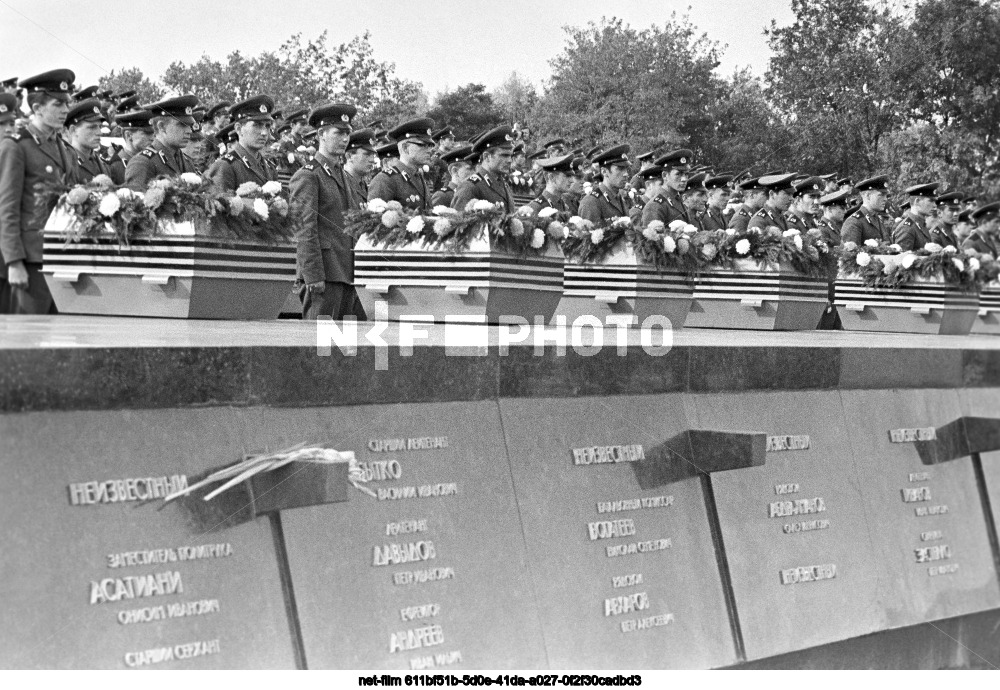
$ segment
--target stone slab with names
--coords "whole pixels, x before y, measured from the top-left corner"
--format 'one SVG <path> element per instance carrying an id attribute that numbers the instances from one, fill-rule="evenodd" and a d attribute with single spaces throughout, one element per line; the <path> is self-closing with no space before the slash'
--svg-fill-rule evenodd
<path id="1" fill-rule="evenodd" d="M 995 419 L 1000 423 L 1000 389 L 992 388 L 970 388 L 960 391 L 960 401 L 963 415 Z M 980 452 L 983 476 L 985 483 L 984 489 L 989 500 L 994 528 L 1000 531 L 1000 450 Z"/>
<path id="2" fill-rule="evenodd" d="M 748 431 L 768 434 L 766 465 L 714 473 L 711 478 L 746 656 L 749 661 L 870 633 L 883 625 L 873 578 L 876 571 L 869 542 L 863 536 L 867 530 L 839 395 L 834 392 L 784 392 L 735 395 L 691 395 L 696 428 L 724 431 Z"/>
<path id="3" fill-rule="evenodd" d="M 331 408 L 256 409 L 255 433 L 259 446 L 274 449 L 300 442 L 328 443 L 340 450 L 354 451 L 372 496 L 351 486 L 347 501 L 280 512 L 307 666 L 314 669 L 376 669 L 415 670 L 477 668 L 510 669 L 544 668 L 546 663 L 500 422 L 496 402 L 462 402 Z"/>
<path id="4" fill-rule="evenodd" d="M 237 515 L 241 506 L 221 503 L 206 507 L 201 499 L 186 499 L 163 506 L 164 494 L 193 482 L 206 471 L 239 461 L 245 452 L 243 411 L 220 409 L 30 413 L 0 417 L 0 470 L 5 488 L 0 517 L 5 527 L 0 537 L 0 593 L 4 602 L 0 665 L 7 668 L 152 669 L 295 668 L 295 661 L 270 520 Z"/>
<path id="5" fill-rule="evenodd" d="M 886 628 L 902 627 L 1000 607 L 1000 593 L 980 495 L 971 458 L 965 457 L 936 464 L 923 464 L 917 443 L 910 439 L 931 440 L 934 430 L 962 417 L 958 393 L 953 390 L 845 391 L 841 393 L 862 492 L 868 532 L 881 573 L 875 580 L 880 603 L 886 617 Z"/>
<path id="6" fill-rule="evenodd" d="M 718 667 L 735 662 L 736 653 L 700 477 L 683 461 L 688 449 L 675 446 L 678 439 L 686 439 L 687 421 L 681 395 L 560 399 L 502 399 L 500 405 L 548 655 L 552 668 L 631 669 Z"/>

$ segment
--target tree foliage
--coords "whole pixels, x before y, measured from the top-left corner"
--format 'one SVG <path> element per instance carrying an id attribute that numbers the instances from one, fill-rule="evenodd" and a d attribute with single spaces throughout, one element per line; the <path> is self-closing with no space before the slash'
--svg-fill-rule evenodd
<path id="1" fill-rule="evenodd" d="M 99 79 L 99 85 L 100 89 L 109 89 L 116 93 L 128 90 L 135 90 L 139 98 L 139 103 L 144 104 L 154 102 L 163 96 L 163 88 L 148 79 L 138 67 L 121 69 L 117 71 L 113 70 Z"/>
<path id="2" fill-rule="evenodd" d="M 427 116 L 433 118 L 438 126 L 450 125 L 459 139 L 468 139 L 484 130 L 496 127 L 506 122 L 508 118 L 495 103 L 491 95 L 483 84 L 470 83 L 452 91 L 441 94 L 437 97 L 432 108 L 428 111 Z"/>

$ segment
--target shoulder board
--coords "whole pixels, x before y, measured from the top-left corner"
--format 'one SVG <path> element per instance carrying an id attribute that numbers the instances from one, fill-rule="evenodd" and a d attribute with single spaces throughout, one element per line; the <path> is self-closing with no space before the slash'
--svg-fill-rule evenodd
<path id="1" fill-rule="evenodd" d="M 746 217 L 751 217 L 751 214 L 745 209 L 741 208 L 737 213 L 737 215 L 740 215 Z"/>
<path id="2" fill-rule="evenodd" d="M 539 197 L 534 199 L 533 199 L 531 203 L 537 203 L 545 205 L 546 201 L 544 197 Z"/>
<path id="3" fill-rule="evenodd" d="M 913 225 L 913 220 L 909 218 L 905 218 L 901 221 L 901 225 Z"/>
<path id="4" fill-rule="evenodd" d="M 754 215 L 756 217 L 769 217 L 769 215 L 766 210 L 766 207 L 757 211 Z"/>
<path id="5" fill-rule="evenodd" d="M 477 174 L 471 174 L 467 179 L 467 181 L 473 182 L 477 182 L 481 181 L 482 177 L 481 179 Z"/>
<path id="6" fill-rule="evenodd" d="M 145 148 L 139 154 L 151 159 L 156 155 L 156 150 L 149 148 Z"/>
<path id="7" fill-rule="evenodd" d="M 592 196 L 597 197 L 603 196 L 599 190 L 593 189 L 588 193 Z"/>
<path id="8" fill-rule="evenodd" d="M 398 174 L 398 170 L 394 168 L 390 168 L 382 171 L 382 175 L 383 174 L 390 176 Z"/>
<path id="9" fill-rule="evenodd" d="M 443 187 L 445 188 L 441 188 L 437 191 L 444 193 L 449 191 L 449 187 Z"/>
<path id="10" fill-rule="evenodd" d="M 227 152 L 227 153 L 221 156 L 220 158 L 228 162 L 235 162 L 236 158 L 235 154 L 231 152 Z"/>
<path id="11" fill-rule="evenodd" d="M 24 137 L 23 132 L 19 131 L 17 131 L 8 135 L 9 138 L 15 141 L 19 141 Z"/>
<path id="12" fill-rule="evenodd" d="M 316 169 L 316 164 L 314 163 L 308 163 L 304 165 L 303 164 L 302 169 L 311 171 Z"/>
<path id="13" fill-rule="evenodd" d="M 662 195 L 658 195 L 651 200 L 657 203 L 662 204 L 666 202 L 666 200 Z"/>

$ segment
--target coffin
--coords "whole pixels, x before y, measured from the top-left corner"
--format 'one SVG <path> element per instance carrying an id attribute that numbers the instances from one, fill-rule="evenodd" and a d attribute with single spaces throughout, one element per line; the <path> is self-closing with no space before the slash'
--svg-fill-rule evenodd
<path id="1" fill-rule="evenodd" d="M 497 250 L 486 236 L 473 241 L 467 250 L 457 253 L 428 248 L 414 243 L 391 249 L 375 248 L 364 235 L 355 246 L 355 285 L 368 317 L 375 320 L 489 323 L 493 324 L 519 320 L 547 323 L 552 317 L 561 298 L 564 261 L 560 250 L 551 248 L 543 256 L 521 257 Z"/>
<path id="2" fill-rule="evenodd" d="M 699 278 L 694 290 L 692 306 L 685 325 L 689 327 L 702 328 L 771 330 L 811 330 L 816 328 L 828 302 L 828 285 L 825 279 L 804 276 L 789 265 L 763 265 L 752 259 L 735 260 L 732 270 L 715 268 L 705 272 Z"/>
<path id="3" fill-rule="evenodd" d="M 67 217 L 54 213 L 45 229 L 42 270 L 58 311 L 63 313 L 205 319 L 257 320 L 278 318 L 295 277 L 296 253 L 293 243 L 269 244 L 196 235 L 190 223 L 165 224 L 163 234 L 133 239 L 128 246 L 121 246 L 115 235 L 85 238 L 77 242 L 67 242 L 64 233 Z"/>
<path id="4" fill-rule="evenodd" d="M 690 309 L 695 282 L 684 273 L 676 271 L 659 271 L 653 266 L 640 263 L 632 245 L 623 245 L 599 262 L 581 264 L 566 262 L 563 269 L 563 287 L 562 298 L 556 310 L 555 319 L 565 317 L 569 324 L 582 315 L 594 315 L 603 322 L 612 314 L 635 315 L 634 325 L 639 326 L 651 315 L 667 316 L 674 328 L 683 328 Z"/>

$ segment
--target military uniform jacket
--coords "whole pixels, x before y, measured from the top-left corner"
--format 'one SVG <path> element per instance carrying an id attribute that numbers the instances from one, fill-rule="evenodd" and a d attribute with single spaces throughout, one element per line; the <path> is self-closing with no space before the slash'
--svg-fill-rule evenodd
<path id="1" fill-rule="evenodd" d="M 561 196 L 551 193 L 544 189 L 541 194 L 530 202 L 528 205 L 536 216 L 543 208 L 553 208 L 560 212 L 568 212 L 569 210 L 566 206 Z"/>
<path id="2" fill-rule="evenodd" d="M 859 246 L 869 239 L 887 242 L 892 242 L 891 233 L 882 219 L 876 214 L 862 207 L 845 221 L 841 231 L 842 243 L 853 242 Z"/>
<path id="3" fill-rule="evenodd" d="M 727 229 L 727 223 L 721 211 L 708 206 L 705 212 L 701 214 L 700 218 L 701 224 L 704 230 L 715 231 Z M 747 220 L 749 221 L 749 216 Z"/>
<path id="4" fill-rule="evenodd" d="M 74 164 L 73 153 L 58 134 L 46 140 L 33 125 L 28 125 L 0 141 L 0 259 L 0 277 L 7 277 L 7 265 L 16 261 L 41 263 L 43 241 L 41 232 L 55 203 L 55 199 L 41 208 L 36 207 L 36 185 L 44 182 L 54 183 L 67 182 Z"/>
<path id="5" fill-rule="evenodd" d="M 578 213 L 581 197 L 578 193 L 568 192 L 562 195 L 562 200 L 565 207 L 568 212 L 574 215 Z"/>
<path id="6" fill-rule="evenodd" d="M 116 185 L 120 185 L 124 184 L 125 176 L 125 171 L 127 163 L 135 154 L 123 148 L 117 150 L 109 159 L 105 159 L 110 169 L 110 175 Z"/>
<path id="7" fill-rule="evenodd" d="M 931 241 L 944 247 L 951 246 L 958 248 L 959 243 L 953 231 L 953 226 L 947 225 L 939 219 L 935 219 L 929 224 L 929 232 L 931 237 Z"/>
<path id="8" fill-rule="evenodd" d="M 222 155 L 206 174 L 219 190 L 232 192 L 245 182 L 253 182 L 261 186 L 270 181 L 277 181 L 277 171 L 264 156 L 255 154 L 237 143 L 232 150 Z"/>
<path id="9" fill-rule="evenodd" d="M 764 231 L 768 228 L 773 226 L 778 228 L 782 232 L 789 230 L 784 214 L 767 206 L 764 206 L 752 216 L 748 224 L 748 230 Z"/>
<path id="10" fill-rule="evenodd" d="M 686 223 L 690 223 L 689 215 L 679 195 L 675 190 L 667 189 L 646 203 L 641 216 L 641 225 L 645 226 L 654 220 L 661 220 L 667 227 L 675 220 L 682 220 Z"/>
<path id="11" fill-rule="evenodd" d="M 98 175 L 103 174 L 114 180 L 111 167 L 107 161 L 95 152 L 92 152 L 88 155 L 83 154 L 76 150 L 71 148 L 71 152 L 74 158 L 74 165 L 68 177 L 68 182 L 76 184 L 85 184 L 89 182 Z"/>
<path id="12" fill-rule="evenodd" d="M 455 209 L 462 211 L 470 200 L 485 200 L 495 204 L 504 203 L 507 214 L 515 210 L 515 203 L 511 189 L 505 181 L 496 176 L 486 172 L 483 168 L 479 166 L 476 173 L 469 176 L 457 189 L 451 205 Z"/>
<path id="13" fill-rule="evenodd" d="M 581 199 L 578 212 L 579 216 L 598 225 L 617 217 L 629 217 L 626 201 L 621 196 L 614 192 L 602 183 Z"/>
<path id="14" fill-rule="evenodd" d="M 359 207 L 364 206 L 367 199 L 368 191 L 368 184 L 366 180 L 355 176 L 345 169 L 345 177 L 354 195 Z"/>
<path id="15" fill-rule="evenodd" d="M 908 210 L 897 225 L 893 233 L 893 242 L 899 245 L 905 251 L 923 248 L 928 243 L 932 241 L 931 235 L 926 226 L 926 221 Z"/>
<path id="16" fill-rule="evenodd" d="M 362 202 L 354 193 L 340 163 L 318 152 L 315 157 L 294 174 L 289 183 L 292 208 L 300 214 L 301 224 L 296 236 L 298 276 L 306 283 L 331 282 L 352 283 L 354 279 L 353 239 L 343 231 L 345 214 L 358 208 Z"/>
<path id="17" fill-rule="evenodd" d="M 628 214 L 634 226 L 639 226 L 641 223 L 642 212 L 649 199 L 643 194 L 637 194 L 635 197 L 631 198 L 630 205 L 628 209 Z"/>
<path id="18" fill-rule="evenodd" d="M 797 229 L 803 234 L 816 226 L 815 220 L 811 217 L 803 213 L 795 212 L 789 212 L 785 214 L 786 222 L 788 229 Z"/>
<path id="19" fill-rule="evenodd" d="M 367 200 L 380 199 L 387 201 L 398 201 L 404 208 L 423 211 L 429 210 L 431 203 L 431 187 L 422 170 L 411 170 L 397 160 L 389 169 L 378 173 L 369 184 Z"/>
<path id="20" fill-rule="evenodd" d="M 827 219 L 823 218 L 818 223 L 816 227 L 821 232 L 821 239 L 827 243 L 831 248 L 841 244 L 841 227 Z"/>
<path id="21" fill-rule="evenodd" d="M 432 206 L 451 206 L 456 190 L 450 185 L 438 190 L 432 196 L 431 202 Z"/>
<path id="22" fill-rule="evenodd" d="M 738 233 L 746 233 L 749 223 L 754 214 L 751 211 L 746 205 L 742 205 L 732 216 L 726 226 L 727 229 L 733 229 Z"/>
<path id="23" fill-rule="evenodd" d="M 996 258 L 998 257 L 998 249 L 996 243 L 990 238 L 977 229 L 972 231 L 961 245 L 961 250 L 972 249 L 976 250 L 977 252 L 989 254 Z"/>
<path id="24" fill-rule="evenodd" d="M 134 191 L 145 192 L 150 182 L 161 176 L 175 177 L 186 172 L 194 173 L 198 172 L 194 163 L 180 150 L 172 150 L 162 144 L 159 140 L 155 140 L 152 144 L 141 151 L 130 160 L 126 166 L 125 177 L 125 184 Z"/>

